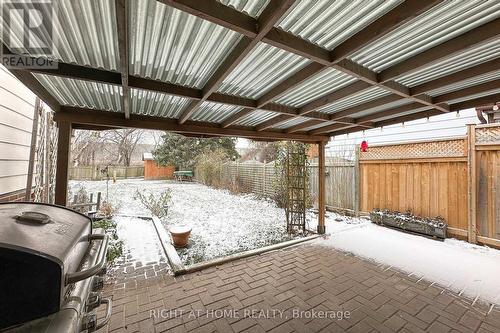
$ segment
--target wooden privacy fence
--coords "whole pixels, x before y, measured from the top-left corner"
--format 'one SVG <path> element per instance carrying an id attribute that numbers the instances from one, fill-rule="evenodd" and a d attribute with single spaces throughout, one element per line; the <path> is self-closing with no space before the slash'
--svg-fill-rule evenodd
<path id="1" fill-rule="evenodd" d="M 360 185 L 361 211 L 368 212 L 375 208 L 386 209 L 403 212 L 409 210 L 416 215 L 431 217 L 441 216 L 447 221 L 450 231 L 461 236 L 465 236 L 467 228 L 467 144 L 464 138 L 456 139 L 370 147 L 367 152 L 361 153 L 360 162 Z"/>
<path id="2" fill-rule="evenodd" d="M 473 243 L 479 242 L 500 247 L 500 198 L 496 192 L 500 185 L 500 124 L 469 126 L 468 135 L 464 138 L 459 138 L 370 147 L 367 152 L 360 153 L 360 211 L 368 212 L 375 208 L 404 212 L 410 210 L 416 215 L 431 217 L 441 216 L 447 221 L 450 235 L 466 238 Z"/>
<path id="3" fill-rule="evenodd" d="M 221 184 L 236 184 L 240 191 L 271 197 L 275 195 L 275 183 L 276 179 L 274 162 L 264 163 L 254 161 L 244 162 L 245 163 L 232 162 L 223 165 L 221 169 Z M 355 190 L 356 179 L 355 175 L 356 165 L 354 161 L 347 161 L 340 163 L 327 163 L 326 172 L 326 204 L 328 208 L 332 209 L 355 210 L 356 191 Z M 313 199 L 317 199 L 318 187 L 318 167 L 317 163 L 312 163 L 309 167 L 309 190 Z"/>
<path id="4" fill-rule="evenodd" d="M 254 193 L 258 195 L 272 197 L 275 193 L 275 189 L 273 184 L 275 180 L 275 173 L 274 162 L 264 163 L 256 161 L 249 161 L 244 163 L 234 162 L 224 164 L 221 168 L 221 184 L 230 185 L 235 185 L 242 192 Z"/>
<path id="5" fill-rule="evenodd" d="M 468 237 L 470 242 L 478 242 L 500 246 L 500 196 L 496 193 L 500 188 L 500 124 L 489 124 L 487 125 L 468 126 L 468 143 L 470 148 L 468 156 L 469 162 L 469 173 L 468 184 L 470 192 L 469 201 L 470 208 L 469 215 Z"/>
<path id="6" fill-rule="evenodd" d="M 357 177 L 357 164 L 354 160 L 337 163 L 331 163 L 326 165 L 325 185 L 325 199 L 327 208 L 337 210 L 347 210 L 356 211 L 357 209 L 358 192 L 356 191 Z M 313 198 L 317 198 L 318 188 L 318 165 L 314 163 L 310 165 L 310 190 Z"/>
<path id="7" fill-rule="evenodd" d="M 106 173 L 102 173 L 101 171 L 105 167 L 80 166 L 78 167 L 71 167 L 69 171 L 69 179 L 74 180 L 103 180 L 107 178 Z M 137 178 L 144 177 L 144 166 L 131 166 L 127 167 L 123 166 L 109 166 L 109 174 L 111 178 L 115 177 L 119 179 L 133 178 Z"/>

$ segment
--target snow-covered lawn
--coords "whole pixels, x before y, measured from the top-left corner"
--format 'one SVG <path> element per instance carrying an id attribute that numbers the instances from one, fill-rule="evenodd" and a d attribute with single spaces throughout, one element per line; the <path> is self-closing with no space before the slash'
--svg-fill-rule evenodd
<path id="1" fill-rule="evenodd" d="M 115 183 L 109 181 L 109 200 L 119 208 L 118 214 L 129 215 L 150 215 L 149 211 L 138 201 L 134 199 L 134 194 L 137 190 L 159 194 L 169 187 L 172 191 L 172 201 L 168 211 L 168 216 L 162 220 L 167 229 L 169 225 L 180 224 L 186 224 L 192 227 L 189 249 L 177 250 L 184 264 L 190 264 L 224 256 L 277 243 L 291 239 L 286 232 L 285 211 L 279 208 L 272 201 L 258 198 L 253 195 L 236 195 L 224 190 L 215 189 L 199 184 L 186 182 L 182 183 L 163 181 L 119 180 Z M 83 184 L 90 194 L 101 191 L 104 198 L 106 194 L 106 181 L 72 181 L 69 188 L 74 192 Z M 310 214 L 308 220 L 316 217 Z"/>
<path id="2" fill-rule="evenodd" d="M 326 224 L 327 232 L 331 236 L 315 241 L 318 244 L 346 251 L 362 257 L 370 259 L 389 267 L 393 267 L 428 281 L 434 282 L 443 287 L 465 295 L 474 299 L 478 298 L 495 304 L 500 304 L 500 251 L 491 248 L 475 245 L 454 239 L 439 241 L 390 229 L 376 225 L 363 218 L 349 218 L 329 213 Z M 341 218 L 340 222 L 334 220 Z"/>

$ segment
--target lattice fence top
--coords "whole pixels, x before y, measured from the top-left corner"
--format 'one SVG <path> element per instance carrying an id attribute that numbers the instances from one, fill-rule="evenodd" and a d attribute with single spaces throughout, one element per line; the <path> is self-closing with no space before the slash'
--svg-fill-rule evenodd
<path id="1" fill-rule="evenodd" d="M 430 158 L 447 157 L 462 157 L 467 155 L 467 143 L 465 139 L 461 138 L 459 139 L 453 139 L 436 141 L 416 142 L 403 144 L 399 144 L 369 147 L 367 152 L 363 152 L 359 155 L 361 160 L 373 160 L 396 159 Z"/>
<path id="2" fill-rule="evenodd" d="M 478 144 L 499 144 L 500 142 L 500 125 L 491 125 L 487 126 L 476 126 L 475 132 L 476 142 Z"/>

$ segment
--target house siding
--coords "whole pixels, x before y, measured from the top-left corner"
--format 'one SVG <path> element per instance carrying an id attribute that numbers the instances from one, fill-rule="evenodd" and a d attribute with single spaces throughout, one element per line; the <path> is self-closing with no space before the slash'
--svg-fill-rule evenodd
<path id="1" fill-rule="evenodd" d="M 36 96 L 10 73 L 6 68 L 0 65 L 0 198 L 15 196 L 16 198 L 26 188 L 31 139 L 31 135 L 35 102 Z"/>

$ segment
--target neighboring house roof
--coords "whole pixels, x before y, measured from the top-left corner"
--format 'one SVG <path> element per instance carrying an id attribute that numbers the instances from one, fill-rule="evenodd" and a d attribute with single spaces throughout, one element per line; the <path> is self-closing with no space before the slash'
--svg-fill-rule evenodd
<path id="1" fill-rule="evenodd" d="M 143 161 L 150 160 L 154 160 L 153 154 L 150 152 L 144 152 L 142 158 Z"/>

